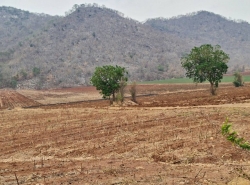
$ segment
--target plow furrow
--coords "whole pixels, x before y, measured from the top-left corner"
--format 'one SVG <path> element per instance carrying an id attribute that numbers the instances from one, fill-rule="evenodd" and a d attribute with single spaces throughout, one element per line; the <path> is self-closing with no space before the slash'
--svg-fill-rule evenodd
<path id="1" fill-rule="evenodd" d="M 12 109 L 16 107 L 21 107 L 34 106 L 41 105 L 41 104 L 35 101 L 24 96 L 13 90 L 0 90 L 0 109 Z"/>

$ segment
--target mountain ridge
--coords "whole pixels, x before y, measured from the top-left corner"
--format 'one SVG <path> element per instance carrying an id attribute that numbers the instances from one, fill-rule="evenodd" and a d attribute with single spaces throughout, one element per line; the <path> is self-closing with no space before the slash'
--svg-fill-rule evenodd
<path id="1" fill-rule="evenodd" d="M 29 19 L 22 21 L 10 19 L 6 29 L 12 29 L 15 34 L 9 34 L 9 37 L 0 37 L 0 43 L 6 43 L 6 40 L 16 38 L 15 42 L 8 42 L 8 47 L 0 47 L 0 87 L 16 85 L 20 88 L 45 88 L 66 87 L 82 85 L 88 85 L 91 76 L 96 66 L 107 65 L 120 65 L 126 68 L 129 72 L 130 80 L 142 81 L 143 80 L 153 80 L 177 77 L 183 77 L 185 73 L 180 64 L 180 58 L 194 46 L 201 44 L 207 40 L 216 43 L 216 37 L 213 41 L 204 35 L 204 29 L 195 34 L 203 39 L 198 39 L 187 33 L 187 29 L 181 26 L 182 20 L 174 27 L 169 26 L 169 21 L 161 22 L 158 20 L 152 19 L 142 23 L 129 18 L 125 18 L 120 12 L 105 7 L 84 5 L 76 5 L 64 17 L 44 15 L 37 16 L 31 13 L 24 13 L 20 10 L 14 9 L 19 15 L 28 14 Z M 230 67 L 234 70 L 248 64 L 245 60 L 249 56 L 243 52 L 238 51 L 235 47 L 229 47 L 228 41 L 226 50 L 240 57 L 243 53 L 243 58 L 239 61 L 231 62 Z M 243 51 L 248 50 L 248 39 L 244 43 L 239 41 L 238 46 L 244 46 Z M 159 29 L 156 25 L 167 26 L 173 30 L 168 31 Z M 19 33 L 20 24 L 25 26 L 26 32 Z M 33 69 L 39 68 L 39 74 L 34 74 Z M 4 17 L 0 6 L 0 20 Z M 34 20 L 40 24 L 34 28 Z M 214 36 L 218 33 L 213 28 Z M 0 27 L 4 26 L 0 21 Z M 43 18 L 39 23 L 39 18 Z"/>
<path id="2" fill-rule="evenodd" d="M 250 48 L 250 24 L 244 21 L 242 22 L 237 22 L 233 20 L 228 20 L 222 16 L 209 12 L 204 11 L 200 11 L 190 16 L 182 16 L 177 19 L 154 19 L 148 20 L 145 24 L 149 25 L 160 31 L 170 33 L 183 39 L 188 38 L 195 41 L 196 45 L 208 43 L 215 45 L 217 44 L 221 46 L 223 50 L 230 53 L 231 62 L 229 64 L 236 63 L 242 66 L 249 63 L 247 61 L 250 56 L 248 52 Z"/>

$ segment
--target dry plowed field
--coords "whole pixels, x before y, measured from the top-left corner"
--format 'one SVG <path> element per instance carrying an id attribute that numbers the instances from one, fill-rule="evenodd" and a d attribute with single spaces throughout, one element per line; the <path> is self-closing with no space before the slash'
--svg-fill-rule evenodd
<path id="1" fill-rule="evenodd" d="M 45 105 L 31 108 L 24 108 L 4 109 L 0 110 L 0 184 L 8 185 L 17 184 L 124 184 L 169 184 L 173 185 L 186 184 L 232 185 L 232 179 L 236 183 L 237 178 L 245 184 L 249 183 L 250 175 L 250 152 L 242 149 L 229 142 L 221 133 L 221 127 L 224 121 L 228 118 L 233 130 L 246 140 L 250 142 L 250 86 L 236 88 L 229 84 L 222 84 L 218 90 L 218 96 L 211 96 L 208 91 L 209 86 L 179 85 L 139 85 L 138 90 L 137 105 L 131 104 L 128 97 L 123 106 L 109 106 L 109 101 L 97 100 L 101 97 L 92 87 L 41 91 L 19 90 L 17 94 L 22 94 L 28 102 L 32 99 Z M 3 94 L 1 90 L 1 96 L 6 97 L 8 90 Z M 86 97 L 80 101 L 79 97 Z"/>
<path id="2" fill-rule="evenodd" d="M 37 102 L 24 96 L 20 94 L 15 91 L 11 90 L 0 90 L 0 109 L 7 109 L 5 108 L 11 109 L 16 107 L 20 107 L 37 106 L 41 104 Z"/>

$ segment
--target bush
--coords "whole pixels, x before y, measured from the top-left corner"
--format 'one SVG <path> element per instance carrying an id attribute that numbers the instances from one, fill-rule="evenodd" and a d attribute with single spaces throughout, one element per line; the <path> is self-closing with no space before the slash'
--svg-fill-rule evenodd
<path id="1" fill-rule="evenodd" d="M 118 92 L 116 96 L 116 102 L 119 104 L 123 102 L 124 98 L 121 93 L 122 92 Z"/>
<path id="2" fill-rule="evenodd" d="M 234 79 L 233 83 L 235 87 L 239 87 L 244 85 L 243 79 L 241 74 L 239 72 L 235 72 L 234 75 Z"/>
<path id="3" fill-rule="evenodd" d="M 123 77 L 122 77 L 120 82 L 120 86 L 119 90 L 117 94 L 117 101 L 123 102 L 124 100 L 125 86 L 126 88 L 127 83 L 125 78 Z"/>
<path id="4" fill-rule="evenodd" d="M 14 77 L 13 77 L 10 82 L 10 87 L 14 89 L 17 87 L 17 79 Z"/>
<path id="5" fill-rule="evenodd" d="M 33 70 L 33 76 L 36 76 L 40 74 L 40 68 L 34 67 Z"/>
<path id="6" fill-rule="evenodd" d="M 125 80 L 123 79 L 125 78 L 121 78 L 121 81 L 119 83 L 120 87 L 117 93 L 116 94 L 115 99 L 117 103 L 121 103 L 125 100 L 124 99 L 125 88 L 127 84 Z"/>
<path id="7" fill-rule="evenodd" d="M 27 79 L 28 73 L 27 75 L 27 71 L 26 73 L 23 69 L 21 72 L 22 79 Z"/>
<path id="8" fill-rule="evenodd" d="M 136 103 L 137 103 L 136 96 L 136 92 L 137 94 L 136 89 L 136 82 L 133 82 L 129 91 L 130 91 L 131 96 L 131 100 Z"/>
<path id="9" fill-rule="evenodd" d="M 158 66 L 158 71 L 164 72 L 164 67 L 161 65 Z"/>
<path id="10" fill-rule="evenodd" d="M 240 147 L 243 149 L 250 150 L 250 145 L 247 141 L 246 142 L 244 138 L 239 137 L 239 136 L 235 131 L 231 131 L 231 128 L 232 124 L 228 123 L 228 117 L 224 123 L 221 128 L 222 134 L 223 135 L 227 138 L 227 140 Z"/>

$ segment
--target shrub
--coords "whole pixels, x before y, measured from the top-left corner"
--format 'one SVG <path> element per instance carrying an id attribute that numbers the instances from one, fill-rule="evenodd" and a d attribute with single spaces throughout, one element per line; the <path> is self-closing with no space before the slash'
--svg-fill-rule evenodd
<path id="1" fill-rule="evenodd" d="M 235 72 L 234 75 L 234 79 L 233 83 L 235 87 L 239 87 L 244 85 L 243 79 L 241 74 L 239 72 Z"/>
<path id="2" fill-rule="evenodd" d="M 27 71 L 26 73 L 23 69 L 21 72 L 21 75 L 22 79 L 27 79 L 28 73 L 27 75 Z"/>
<path id="3" fill-rule="evenodd" d="M 130 91 L 131 96 L 131 100 L 136 103 L 137 103 L 136 96 L 137 93 L 136 88 L 137 84 L 136 86 L 136 82 L 133 82 L 129 91 Z"/>
<path id="4" fill-rule="evenodd" d="M 14 89 L 17 87 L 17 79 L 14 77 L 13 77 L 10 82 L 10 87 Z"/>
<path id="5" fill-rule="evenodd" d="M 40 68 L 34 67 L 33 70 L 33 76 L 36 76 L 40 74 Z"/>
<path id="6" fill-rule="evenodd" d="M 120 92 L 118 92 L 116 96 L 116 102 L 118 103 L 122 103 L 124 99 L 124 98 Z"/>
<path id="7" fill-rule="evenodd" d="M 164 72 L 164 67 L 161 65 L 158 66 L 158 71 Z"/>
<path id="8" fill-rule="evenodd" d="M 232 143 L 237 145 L 243 149 L 245 149 L 250 150 L 250 144 L 242 138 L 238 137 L 238 135 L 235 131 L 231 131 L 231 129 L 230 129 L 232 125 L 233 124 L 228 123 L 228 117 L 224 123 L 221 128 L 222 134 L 223 135 L 227 138 L 227 140 L 231 141 Z"/>
<path id="9" fill-rule="evenodd" d="M 126 88 L 127 83 L 125 78 L 123 77 L 122 77 L 119 84 L 120 84 L 120 87 L 117 94 L 117 101 L 123 102 L 124 100 L 125 86 Z"/>

